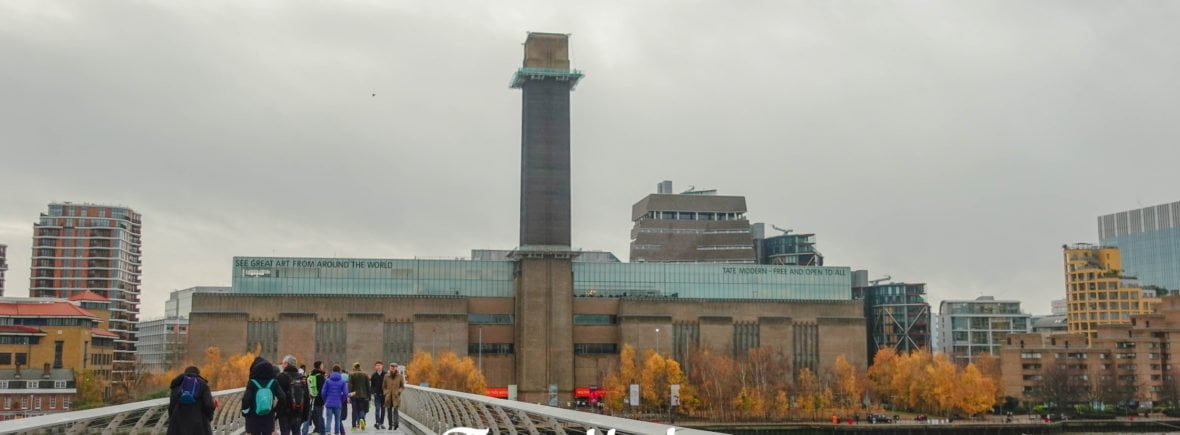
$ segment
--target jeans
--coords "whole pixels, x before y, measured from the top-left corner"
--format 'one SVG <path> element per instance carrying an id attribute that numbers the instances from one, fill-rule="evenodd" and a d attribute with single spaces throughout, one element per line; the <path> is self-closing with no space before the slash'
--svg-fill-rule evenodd
<path id="1" fill-rule="evenodd" d="M 329 430 L 325 427 L 324 418 L 324 408 L 322 402 L 313 407 L 311 421 L 314 426 L 314 432 L 320 434 L 326 433 Z"/>
<path id="2" fill-rule="evenodd" d="M 312 421 L 311 417 L 306 420 L 304 420 L 300 426 L 299 433 L 301 435 L 309 435 L 309 430 L 311 426 Z"/>
<path id="3" fill-rule="evenodd" d="M 375 394 L 373 398 L 375 417 L 375 425 L 382 425 L 385 419 L 385 412 L 384 399 L 383 395 Z"/>
<path id="4" fill-rule="evenodd" d="M 326 409 L 328 418 L 327 422 L 326 433 L 332 433 L 341 434 L 345 433 L 343 419 L 341 412 L 341 408 L 336 408 L 328 407 Z"/>

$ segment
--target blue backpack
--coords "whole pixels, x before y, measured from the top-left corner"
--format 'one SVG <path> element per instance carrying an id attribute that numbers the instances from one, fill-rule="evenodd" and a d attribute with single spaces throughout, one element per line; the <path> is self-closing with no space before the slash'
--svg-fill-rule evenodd
<path id="1" fill-rule="evenodd" d="M 182 404 L 189 405 L 196 404 L 199 396 L 199 391 L 200 385 L 199 378 L 195 376 L 190 376 L 186 375 L 183 380 L 180 386 L 179 402 Z"/>
<path id="2" fill-rule="evenodd" d="M 255 415 L 260 416 L 268 415 L 272 412 L 274 403 L 274 395 L 271 389 L 275 379 L 270 379 L 264 388 L 257 380 L 251 379 L 251 383 L 253 383 L 257 389 L 254 398 L 254 411 Z"/>

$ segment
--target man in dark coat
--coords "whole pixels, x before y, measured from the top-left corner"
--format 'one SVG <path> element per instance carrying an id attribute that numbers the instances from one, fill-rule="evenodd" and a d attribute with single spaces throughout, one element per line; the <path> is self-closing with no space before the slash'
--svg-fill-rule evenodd
<path id="1" fill-rule="evenodd" d="M 289 395 L 286 399 L 279 402 L 277 414 L 279 419 L 280 435 L 300 435 L 302 423 L 309 417 L 312 404 L 310 395 L 296 365 L 296 358 L 290 354 L 283 358 L 281 365 L 283 371 L 276 377 L 276 382 L 280 389 Z M 292 387 L 292 382 L 303 382 L 303 388 L 297 393 Z M 302 404 L 302 409 L 295 409 L 294 403 Z M 292 397 L 296 394 L 301 394 L 303 397 Z"/>
<path id="2" fill-rule="evenodd" d="M 275 427 L 277 404 L 273 404 L 269 413 L 262 415 L 256 415 L 255 398 L 259 388 L 265 388 L 269 384 L 272 395 L 279 404 L 285 400 L 285 394 L 274 380 L 277 369 L 264 358 L 256 357 L 250 368 L 250 379 L 247 383 L 241 403 L 246 422 L 245 427 L 245 433 L 253 435 L 272 435 Z"/>
<path id="3" fill-rule="evenodd" d="M 211 422 L 214 415 L 215 407 L 212 395 L 206 380 L 201 377 L 198 367 L 190 366 L 180 375 L 173 379 L 170 386 L 171 392 L 169 399 L 167 435 L 212 435 Z M 196 383 L 195 403 L 187 404 L 181 402 L 182 385 L 187 378 L 193 378 Z"/>

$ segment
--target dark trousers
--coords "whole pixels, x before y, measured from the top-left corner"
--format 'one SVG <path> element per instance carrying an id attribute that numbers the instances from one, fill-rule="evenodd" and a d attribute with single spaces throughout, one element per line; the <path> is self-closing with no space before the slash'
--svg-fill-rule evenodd
<path id="1" fill-rule="evenodd" d="M 398 407 L 392 406 L 382 406 L 385 410 L 386 417 L 389 422 L 389 428 L 396 429 L 399 427 L 400 418 L 398 412 Z"/>
<path id="2" fill-rule="evenodd" d="M 375 394 L 373 398 L 375 417 L 375 424 L 380 425 L 384 424 L 385 416 L 384 395 Z"/>
<path id="3" fill-rule="evenodd" d="M 314 432 L 320 434 L 326 433 L 327 431 L 325 427 L 324 414 L 324 408 L 323 403 L 317 400 L 318 403 L 313 407 L 311 420 L 314 428 Z"/>
<path id="4" fill-rule="evenodd" d="M 300 415 L 280 415 L 278 419 L 279 427 L 281 435 L 301 435 L 300 430 L 302 419 Z"/>
<path id="5" fill-rule="evenodd" d="M 352 411 L 352 426 L 358 426 L 360 420 L 364 418 L 368 408 L 367 399 L 360 397 L 351 397 Z"/>

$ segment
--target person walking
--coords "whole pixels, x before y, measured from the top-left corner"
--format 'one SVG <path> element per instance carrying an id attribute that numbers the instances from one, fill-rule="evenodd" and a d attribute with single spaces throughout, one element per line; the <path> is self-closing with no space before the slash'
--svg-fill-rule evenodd
<path id="1" fill-rule="evenodd" d="M 286 399 L 280 401 L 277 413 L 281 435 L 301 435 L 302 422 L 310 416 L 311 400 L 306 380 L 300 374 L 296 362 L 296 358 L 291 355 L 286 355 L 281 362 L 282 371 L 276 379 L 279 388 L 286 393 Z"/>
<path id="2" fill-rule="evenodd" d="M 323 399 L 325 411 L 327 412 L 326 433 L 341 435 L 345 434 L 342 410 L 350 394 L 348 384 L 344 379 L 341 373 L 341 369 L 339 365 L 334 365 L 332 371 L 320 392 Z"/>
<path id="3" fill-rule="evenodd" d="M 394 430 L 398 430 L 400 421 L 398 410 L 400 403 L 401 396 L 405 386 L 405 379 L 396 363 L 391 363 L 388 372 L 384 377 L 383 384 L 384 404 L 386 419 L 389 423 L 388 427 Z"/>
<path id="4" fill-rule="evenodd" d="M 315 361 L 313 365 L 313 369 L 308 377 L 309 392 L 313 398 L 313 403 L 311 419 L 314 433 L 322 435 L 327 431 L 324 421 L 324 400 L 321 391 L 327 379 L 325 372 L 323 370 L 323 361 Z"/>
<path id="5" fill-rule="evenodd" d="M 207 381 L 201 376 L 198 368 L 194 366 L 186 367 L 185 372 L 171 380 L 168 413 L 168 435 L 212 435 L 211 422 L 216 408 Z"/>
<path id="6" fill-rule="evenodd" d="M 371 393 L 369 376 L 362 372 L 360 363 L 356 362 L 353 366 L 353 371 L 349 377 L 349 385 L 352 408 L 352 428 L 364 430 L 365 416 L 368 409 L 368 401 Z"/>
<path id="7" fill-rule="evenodd" d="M 370 377 L 370 391 L 372 395 L 372 401 L 374 409 L 375 421 L 375 429 L 383 429 L 383 424 L 385 419 L 384 404 L 383 385 L 385 373 L 384 366 L 382 361 L 377 361 L 374 365 L 374 372 Z"/>
<path id="8" fill-rule="evenodd" d="M 276 368 L 264 358 L 256 357 L 251 365 L 250 376 L 243 395 L 241 411 L 246 418 L 245 433 L 253 435 L 272 435 L 275 428 L 276 411 L 277 405 L 285 399 L 285 392 L 275 383 Z"/>

